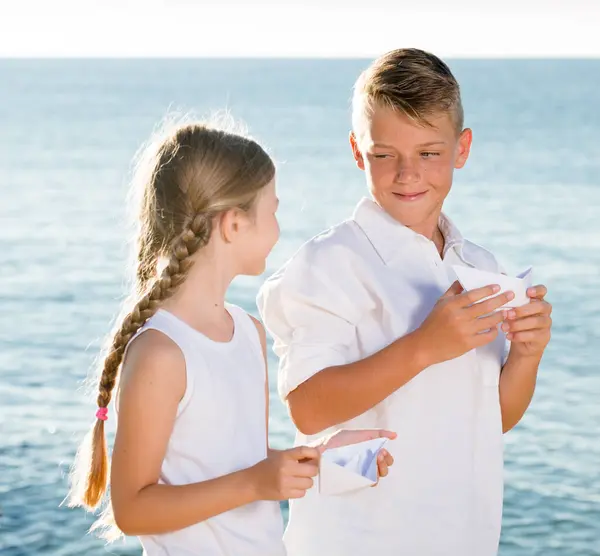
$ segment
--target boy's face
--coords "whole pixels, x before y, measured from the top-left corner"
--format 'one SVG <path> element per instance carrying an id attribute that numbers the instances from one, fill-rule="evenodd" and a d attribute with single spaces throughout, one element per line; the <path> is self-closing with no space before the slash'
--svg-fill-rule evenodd
<path id="1" fill-rule="evenodd" d="M 471 131 L 467 128 L 459 134 L 449 114 L 443 113 L 429 119 L 433 127 L 422 127 L 405 116 L 388 108 L 376 107 L 370 118 L 365 116 L 360 136 L 352 133 L 350 139 L 354 156 L 359 168 L 366 172 L 367 182 L 375 201 L 397 221 L 419 233 L 430 236 L 436 228 L 443 203 L 451 188 L 454 169 L 463 167 L 468 157 L 472 138 Z"/>

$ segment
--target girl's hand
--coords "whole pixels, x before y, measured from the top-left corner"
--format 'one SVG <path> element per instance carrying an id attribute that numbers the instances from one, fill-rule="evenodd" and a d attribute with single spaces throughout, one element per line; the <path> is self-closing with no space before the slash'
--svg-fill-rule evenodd
<path id="1" fill-rule="evenodd" d="M 251 474 L 251 478 L 256 488 L 257 500 L 282 500 L 300 498 L 304 497 L 306 491 L 313 486 L 313 479 L 319 472 L 319 461 L 321 452 L 316 447 L 300 446 L 285 451 L 271 450 L 268 457 L 252 467 L 248 470 Z"/>

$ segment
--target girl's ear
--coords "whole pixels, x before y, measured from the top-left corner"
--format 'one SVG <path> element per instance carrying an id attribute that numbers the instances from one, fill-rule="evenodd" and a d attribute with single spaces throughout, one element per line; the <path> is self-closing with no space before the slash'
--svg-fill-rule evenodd
<path id="1" fill-rule="evenodd" d="M 218 230 L 216 230 L 220 235 L 221 239 L 226 243 L 232 243 L 238 234 L 248 226 L 248 215 L 238 209 L 232 209 L 225 212 L 218 217 L 217 226 Z"/>

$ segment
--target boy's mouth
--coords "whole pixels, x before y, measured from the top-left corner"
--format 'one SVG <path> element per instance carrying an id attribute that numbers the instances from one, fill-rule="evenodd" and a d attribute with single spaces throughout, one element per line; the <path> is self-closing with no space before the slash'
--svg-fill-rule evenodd
<path id="1" fill-rule="evenodd" d="M 393 193 L 399 200 L 407 202 L 412 202 L 420 199 L 428 192 L 426 191 L 422 191 L 424 192 L 404 193 L 397 193 L 395 192 Z"/>

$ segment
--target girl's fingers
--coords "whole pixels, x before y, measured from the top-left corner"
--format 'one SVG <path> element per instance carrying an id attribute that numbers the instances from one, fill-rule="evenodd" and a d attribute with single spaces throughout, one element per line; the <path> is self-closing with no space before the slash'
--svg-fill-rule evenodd
<path id="1" fill-rule="evenodd" d="M 289 494 L 289 499 L 295 499 L 302 498 L 305 496 L 306 492 L 305 490 L 293 489 L 292 489 Z"/>
<path id="2" fill-rule="evenodd" d="M 312 461 L 314 460 L 308 460 L 303 463 L 295 463 L 291 469 L 293 469 L 293 475 L 297 477 L 302 477 L 309 478 L 317 476 L 319 472 L 319 466 Z"/>
<path id="3" fill-rule="evenodd" d="M 303 477 L 296 477 L 293 482 L 292 490 L 308 490 L 314 486 L 314 482 L 311 478 Z"/>

